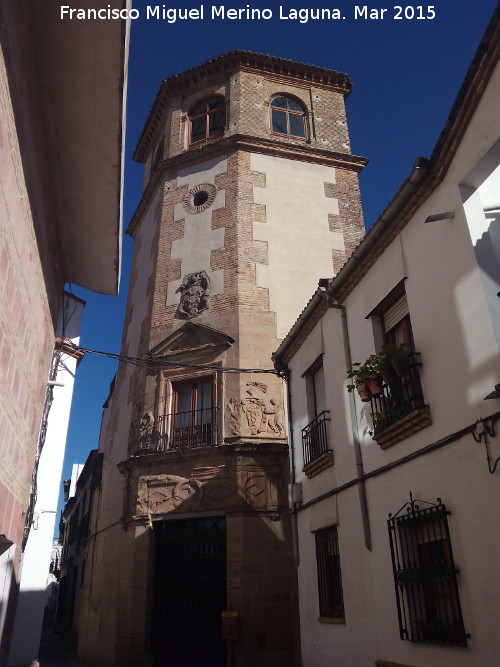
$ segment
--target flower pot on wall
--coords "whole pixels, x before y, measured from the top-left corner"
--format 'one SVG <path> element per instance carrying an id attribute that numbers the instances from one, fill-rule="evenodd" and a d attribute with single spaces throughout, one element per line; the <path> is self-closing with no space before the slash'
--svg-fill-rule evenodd
<path id="1" fill-rule="evenodd" d="M 371 396 L 375 397 L 379 397 L 383 395 L 383 392 L 381 378 L 374 378 L 367 381 L 367 383 Z"/>
<path id="2" fill-rule="evenodd" d="M 410 357 L 400 357 L 392 359 L 392 365 L 396 373 L 399 378 L 403 379 L 409 376 L 410 372 Z"/>
<path id="3" fill-rule="evenodd" d="M 361 402 L 369 402 L 371 399 L 371 393 L 367 383 L 361 383 L 356 385 L 356 388 L 360 397 Z"/>

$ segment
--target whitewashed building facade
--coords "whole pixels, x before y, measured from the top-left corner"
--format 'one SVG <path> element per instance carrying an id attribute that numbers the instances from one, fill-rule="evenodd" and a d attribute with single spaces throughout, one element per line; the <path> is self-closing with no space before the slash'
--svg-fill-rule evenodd
<path id="1" fill-rule="evenodd" d="M 497 632 L 494 620 L 498 608 L 499 556 L 498 505 L 500 441 L 497 431 L 500 409 L 499 327 L 500 323 L 500 131 L 498 111 L 500 104 L 499 32 L 497 12 L 486 32 L 430 159 L 417 161 L 414 170 L 336 277 L 324 280 L 275 354 L 275 364 L 290 381 L 289 413 L 293 427 L 291 504 L 296 536 L 303 664 L 308 667 L 337 666 L 489 667 L 498 664 Z M 395 348 L 406 341 L 410 368 L 360 400 L 356 391 L 347 392 L 346 372 L 390 344 Z"/>

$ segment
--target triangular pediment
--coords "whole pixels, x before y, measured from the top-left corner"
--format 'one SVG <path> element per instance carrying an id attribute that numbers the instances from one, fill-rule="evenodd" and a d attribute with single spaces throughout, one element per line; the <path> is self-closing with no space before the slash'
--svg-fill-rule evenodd
<path id="1" fill-rule="evenodd" d="M 221 331 L 207 326 L 191 322 L 187 322 L 167 337 L 155 347 L 150 350 L 149 355 L 155 359 L 168 358 L 181 358 L 186 361 L 192 361 L 210 357 L 213 358 L 228 348 L 235 342 L 233 338 Z"/>

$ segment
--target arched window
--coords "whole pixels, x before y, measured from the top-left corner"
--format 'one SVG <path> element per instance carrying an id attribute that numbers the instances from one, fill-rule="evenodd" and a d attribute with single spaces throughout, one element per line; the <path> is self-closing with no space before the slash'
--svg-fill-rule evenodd
<path id="1" fill-rule="evenodd" d="M 206 141 L 223 134 L 225 125 L 225 100 L 221 97 L 212 97 L 198 105 L 189 113 L 190 127 L 190 144 L 200 143 Z"/>
<path id="2" fill-rule="evenodd" d="M 272 98 L 270 106 L 271 110 L 271 124 L 272 132 L 278 134 L 301 138 L 306 138 L 306 113 L 304 108 L 295 100 L 285 96 L 280 95 Z"/>

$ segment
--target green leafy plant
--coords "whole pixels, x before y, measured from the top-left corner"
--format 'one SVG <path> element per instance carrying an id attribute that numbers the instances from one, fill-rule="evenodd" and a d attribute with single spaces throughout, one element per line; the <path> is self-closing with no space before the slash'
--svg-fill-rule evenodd
<path id="1" fill-rule="evenodd" d="M 378 356 L 380 365 L 383 368 L 387 368 L 392 362 L 395 359 L 406 357 L 410 355 L 411 349 L 409 344 L 405 342 L 399 344 L 391 343 L 382 346 Z"/>
<path id="2" fill-rule="evenodd" d="M 375 435 L 383 431 L 387 427 L 388 423 L 388 418 L 386 414 L 379 412 L 377 412 L 372 415 L 373 423 L 373 432 L 370 432 L 370 435 Z"/>
<path id="3" fill-rule="evenodd" d="M 375 379 L 379 377 L 380 373 L 379 359 L 377 355 L 373 354 L 363 363 L 352 363 L 353 368 L 347 373 L 347 379 L 353 381 L 347 387 L 348 391 L 352 392 L 358 385 L 363 384 L 369 380 Z"/>

